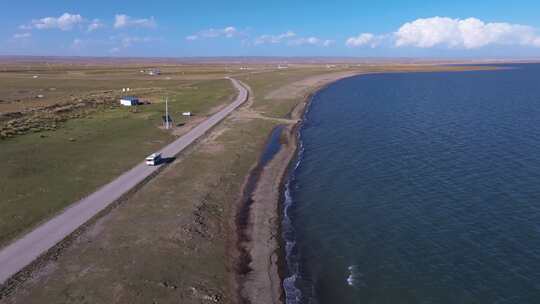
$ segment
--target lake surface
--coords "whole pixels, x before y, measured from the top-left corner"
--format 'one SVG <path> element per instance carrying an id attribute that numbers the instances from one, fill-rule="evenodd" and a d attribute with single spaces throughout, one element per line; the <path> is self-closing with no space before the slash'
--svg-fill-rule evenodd
<path id="1" fill-rule="evenodd" d="M 540 303 L 540 64 L 513 65 L 507 70 L 471 72 L 380 74 L 359 76 L 334 83 L 314 96 L 301 131 L 302 148 L 295 169 L 291 171 L 285 194 L 283 229 L 286 242 L 288 276 L 284 283 L 289 303 Z"/>

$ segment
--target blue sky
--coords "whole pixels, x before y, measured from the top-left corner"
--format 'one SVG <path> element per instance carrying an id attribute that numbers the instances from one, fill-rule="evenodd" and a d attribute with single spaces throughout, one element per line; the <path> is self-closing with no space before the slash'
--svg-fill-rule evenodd
<path id="1" fill-rule="evenodd" d="M 195 1 L 75 1 L 71 0 L 27 1 L 1 1 L 0 9 L 3 13 L 0 22 L 0 54 L 18 55 L 139 56 L 309 56 L 472 57 L 540 57 L 540 1 L 525 0 L 429 1 L 423 0 L 395 1 L 388 0 L 370 1 Z"/>

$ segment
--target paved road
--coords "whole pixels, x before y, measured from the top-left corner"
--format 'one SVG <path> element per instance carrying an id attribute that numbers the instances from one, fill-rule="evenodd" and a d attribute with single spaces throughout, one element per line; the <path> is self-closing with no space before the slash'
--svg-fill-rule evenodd
<path id="1" fill-rule="evenodd" d="M 142 162 L 87 197 L 73 204 L 60 214 L 39 226 L 34 230 L 6 247 L 0 250 L 0 284 L 2 284 L 37 258 L 73 232 L 101 211 L 144 180 L 157 170 L 159 166 L 151 167 Z M 235 79 L 230 79 L 238 91 L 238 95 L 235 101 L 194 128 L 190 131 L 161 150 L 163 157 L 173 157 L 178 154 L 222 120 L 244 102 L 248 96 L 247 90 Z"/>

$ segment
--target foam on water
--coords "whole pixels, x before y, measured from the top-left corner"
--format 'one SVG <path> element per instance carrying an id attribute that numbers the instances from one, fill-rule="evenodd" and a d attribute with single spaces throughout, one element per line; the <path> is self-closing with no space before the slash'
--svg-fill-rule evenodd
<path id="1" fill-rule="evenodd" d="M 362 282 L 362 280 L 363 274 L 358 271 L 359 267 L 356 265 L 352 265 L 348 267 L 348 270 L 349 274 L 346 280 L 348 285 L 354 287 L 360 287 L 365 286 L 364 282 Z"/>
<path id="2" fill-rule="evenodd" d="M 286 184 L 284 194 L 285 197 L 284 202 L 284 213 L 282 225 L 283 227 L 283 237 L 285 241 L 285 250 L 287 269 L 289 275 L 284 279 L 283 284 L 287 304 L 294 304 L 301 303 L 301 291 L 295 286 L 299 275 L 299 265 L 298 256 L 294 254 L 295 246 L 296 248 L 295 234 L 290 215 L 290 208 L 292 207 L 293 201 L 290 193 L 290 189 L 292 178 L 289 178 Z M 298 161 L 293 169 L 296 169 L 300 162 Z"/>
<path id="3" fill-rule="evenodd" d="M 348 285 L 353 286 L 354 286 L 355 281 L 355 277 L 354 273 L 355 267 L 354 265 L 348 267 L 349 272 L 349 276 L 347 277 L 347 281 Z"/>
<path id="4" fill-rule="evenodd" d="M 295 252 L 296 248 L 296 237 L 290 214 L 290 210 L 294 203 L 291 194 L 291 185 L 294 180 L 294 173 L 300 165 L 304 149 L 301 140 L 299 140 L 299 150 L 296 163 L 292 169 L 285 185 L 283 212 L 283 218 L 282 223 L 283 233 L 282 237 L 285 242 L 285 256 L 288 276 L 284 279 L 283 283 L 284 293 L 285 291 L 286 304 L 297 304 L 302 302 L 302 294 L 300 290 L 296 285 L 300 275 L 299 262 L 299 255 Z"/>

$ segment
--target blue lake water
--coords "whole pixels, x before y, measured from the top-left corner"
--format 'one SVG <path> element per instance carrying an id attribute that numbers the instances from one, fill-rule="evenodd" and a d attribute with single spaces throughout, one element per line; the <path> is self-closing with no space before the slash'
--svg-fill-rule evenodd
<path id="1" fill-rule="evenodd" d="M 302 148 L 296 168 L 291 172 L 285 195 L 284 235 L 286 242 L 288 277 L 284 282 L 289 303 L 540 303 L 540 64 L 522 64 L 506 70 L 470 72 L 381 74 L 359 76 L 334 83 L 314 96 L 301 131 Z"/>

